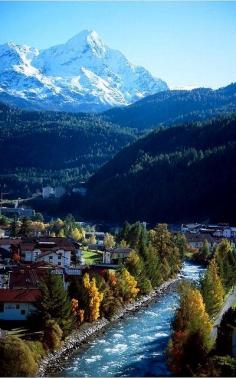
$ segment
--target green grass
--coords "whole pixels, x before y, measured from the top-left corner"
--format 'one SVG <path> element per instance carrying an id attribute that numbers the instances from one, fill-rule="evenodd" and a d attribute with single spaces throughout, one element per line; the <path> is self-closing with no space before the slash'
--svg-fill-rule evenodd
<path id="1" fill-rule="evenodd" d="M 232 306 L 233 309 L 236 309 L 236 300 L 235 300 Z"/>
<path id="2" fill-rule="evenodd" d="M 82 257 L 84 260 L 86 265 L 87 264 L 98 264 L 102 262 L 102 252 L 98 252 L 87 250 L 86 250 L 82 252 Z"/>

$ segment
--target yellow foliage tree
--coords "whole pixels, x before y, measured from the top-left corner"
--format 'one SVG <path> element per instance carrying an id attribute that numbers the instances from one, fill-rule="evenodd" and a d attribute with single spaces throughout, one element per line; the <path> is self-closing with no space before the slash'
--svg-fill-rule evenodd
<path id="1" fill-rule="evenodd" d="M 83 239 L 85 235 L 85 234 L 83 229 L 75 228 L 71 231 L 71 236 L 74 240 L 78 241 Z"/>
<path id="2" fill-rule="evenodd" d="M 123 269 L 121 273 L 119 274 L 118 279 L 118 289 L 124 301 L 128 301 L 133 299 L 136 298 L 137 295 L 139 291 L 139 289 L 137 286 L 137 282 L 135 278 L 131 275 L 127 269 Z"/>
<path id="3" fill-rule="evenodd" d="M 200 291 L 187 285 L 182 290 L 182 294 L 179 307 L 177 310 L 175 319 L 173 323 L 173 332 L 170 344 L 168 349 L 169 361 L 169 365 L 171 369 L 175 374 L 187 376 L 191 373 L 195 372 L 199 364 L 203 362 L 212 346 L 211 332 L 212 326 L 208 313 L 206 311 L 202 296 Z"/>
<path id="4" fill-rule="evenodd" d="M 83 285 L 84 287 L 87 291 L 89 299 L 89 313 L 88 317 L 90 322 L 92 322 L 98 319 L 100 315 L 100 306 L 103 299 L 103 293 L 100 293 L 97 287 L 95 278 L 91 278 L 93 279 L 91 281 L 88 273 L 86 273 L 83 278 Z"/>
<path id="5" fill-rule="evenodd" d="M 109 233 L 105 233 L 104 240 L 104 244 L 105 248 L 110 249 L 108 248 L 113 248 L 115 245 L 115 241 L 114 236 Z"/>

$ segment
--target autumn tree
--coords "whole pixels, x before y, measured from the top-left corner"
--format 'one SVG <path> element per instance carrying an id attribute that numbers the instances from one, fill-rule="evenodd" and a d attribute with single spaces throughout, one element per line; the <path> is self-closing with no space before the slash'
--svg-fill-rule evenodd
<path id="1" fill-rule="evenodd" d="M 192 375 L 205 360 L 208 353 L 212 346 L 211 337 L 210 335 L 212 327 L 208 314 L 207 314 L 201 293 L 196 289 L 186 284 L 182 289 L 180 304 L 176 312 L 175 318 L 173 322 L 173 333 L 168 348 L 168 359 L 170 368 L 174 374 L 181 375 Z"/>
<path id="2" fill-rule="evenodd" d="M 206 308 L 206 310 L 211 317 L 212 317 L 219 311 L 223 304 L 224 298 L 224 289 L 220 278 L 218 274 L 218 268 L 215 259 L 212 259 L 205 273 L 201 283 L 201 290 L 203 298 Z"/>
<path id="3" fill-rule="evenodd" d="M 71 232 L 70 236 L 76 241 L 80 241 L 84 239 L 85 234 L 83 230 L 83 229 L 75 227 Z"/>
<path id="4" fill-rule="evenodd" d="M 88 307 L 89 308 L 85 308 L 85 313 L 87 313 L 88 321 L 92 322 L 98 319 L 100 315 L 100 306 L 103 299 L 103 294 L 99 292 L 97 287 L 96 285 L 96 281 L 94 277 L 91 280 L 88 273 L 84 273 L 86 274 L 83 277 L 83 286 L 87 292 L 89 300 Z"/>
<path id="5" fill-rule="evenodd" d="M 51 319 L 47 320 L 44 329 L 43 339 L 42 341 L 45 349 L 51 351 L 53 351 L 59 348 L 62 344 L 62 340 L 63 332 L 58 324 L 55 320 Z"/>
<path id="6" fill-rule="evenodd" d="M 114 236 L 109 233 L 105 233 L 104 240 L 104 245 L 106 249 L 113 248 L 115 245 L 115 241 Z"/>
<path id="7" fill-rule="evenodd" d="M 117 280 L 117 288 L 120 296 L 124 302 L 127 302 L 133 299 L 135 299 L 139 291 L 138 287 L 137 286 L 137 282 L 133 276 L 131 275 L 127 269 L 123 269 L 118 275 Z"/>
<path id="8" fill-rule="evenodd" d="M 130 273 L 130 274 L 134 276 L 137 281 L 138 287 L 140 290 L 140 294 L 145 294 L 149 293 L 152 289 L 151 281 L 150 280 L 146 275 L 145 265 L 143 260 L 141 256 L 133 250 L 128 257 L 125 264 L 126 267 Z"/>
<path id="9" fill-rule="evenodd" d="M 25 377 L 30 377 L 35 375 L 38 367 L 33 355 L 33 354 L 26 343 L 18 337 L 9 335 L 5 337 L 0 338 L 0 356 L 1 376 L 10 377 L 18 377 L 16 376 Z"/>

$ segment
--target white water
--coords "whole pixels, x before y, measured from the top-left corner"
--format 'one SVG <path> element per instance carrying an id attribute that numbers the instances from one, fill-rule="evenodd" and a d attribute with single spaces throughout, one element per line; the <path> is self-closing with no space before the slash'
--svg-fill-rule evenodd
<path id="1" fill-rule="evenodd" d="M 133 315 L 119 321 L 106 330 L 103 336 L 99 336 L 94 340 L 89 342 L 86 347 L 75 351 L 63 370 L 56 375 L 59 376 L 76 377 L 74 376 L 91 377 L 134 376 L 138 377 L 151 376 L 167 376 L 171 375 L 166 365 L 165 352 L 171 332 L 171 323 L 179 300 L 178 295 L 174 292 L 170 292 L 162 295 L 157 301 L 142 309 Z M 202 267 L 188 263 L 185 263 L 181 273 L 184 278 L 197 282 L 203 271 Z"/>

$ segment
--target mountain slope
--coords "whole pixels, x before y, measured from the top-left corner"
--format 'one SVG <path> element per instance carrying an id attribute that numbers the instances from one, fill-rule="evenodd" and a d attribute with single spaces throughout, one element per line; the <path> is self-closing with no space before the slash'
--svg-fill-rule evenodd
<path id="1" fill-rule="evenodd" d="M 9 191 L 18 191 L 25 195 L 25 191 L 41 187 L 43 183 L 70 185 L 71 186 L 87 178 L 103 164 L 109 160 L 127 144 L 133 141 L 136 137 L 133 131 L 112 124 L 103 120 L 97 115 L 26 111 L 10 107 L 0 103 L 0 176 L 0 184 L 6 184 Z"/>
<path id="2" fill-rule="evenodd" d="M 129 220 L 162 221 L 177 222 L 187 220 L 211 219 L 217 221 L 235 221 L 236 204 L 234 199 L 236 187 L 236 114 L 199 124 L 194 124 L 157 130 L 140 139 L 132 145 L 125 148 L 103 167 L 89 180 L 88 193 L 85 204 L 85 215 L 95 218 L 119 221 Z"/>
<path id="3" fill-rule="evenodd" d="M 123 106 L 131 103 L 147 95 L 168 89 L 167 84 L 161 80 L 153 77 L 145 68 L 132 65 L 123 54 L 106 46 L 96 32 L 85 30 L 72 38 L 64 44 L 52 47 L 42 51 L 25 45 L 20 46 L 13 43 L 4 44 L 0 46 L 0 100 L 12 105 L 16 105 L 24 108 L 40 110 L 40 109 L 78 112 L 94 112 L 104 110 L 114 106 Z"/>
<path id="4" fill-rule="evenodd" d="M 148 129 L 156 127 L 160 125 L 167 126 L 178 124 L 182 124 L 186 122 L 198 121 L 208 119 L 227 112 L 236 111 L 236 84 L 232 84 L 228 86 L 217 90 L 202 88 L 190 90 L 174 90 L 158 93 L 144 98 L 127 107 L 111 109 L 104 113 L 105 119 L 127 127 L 142 129 Z"/>

